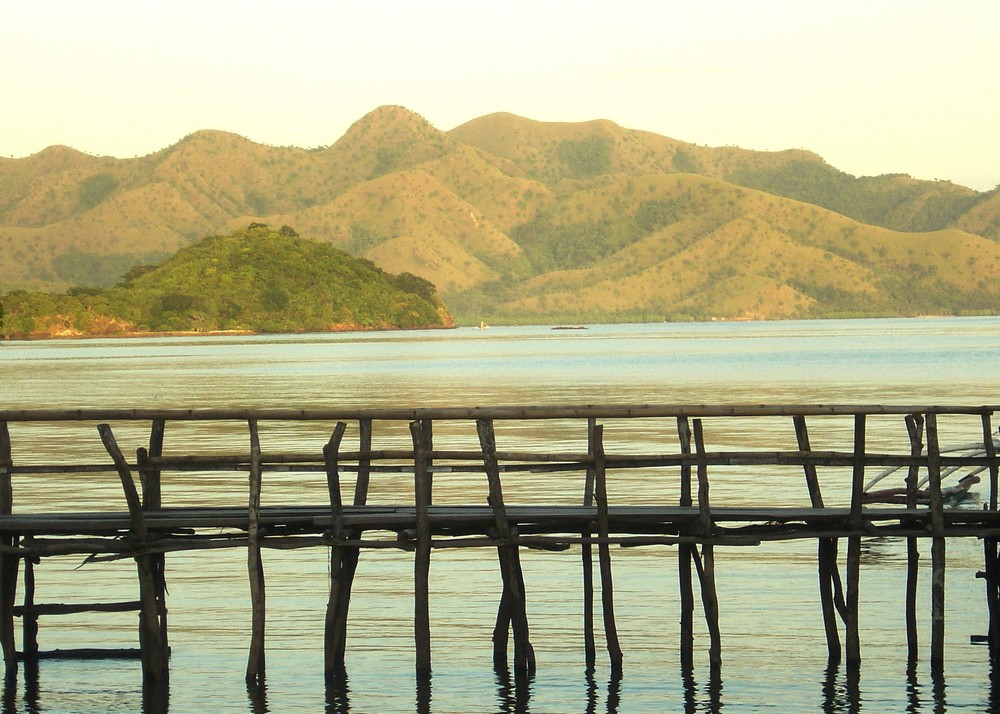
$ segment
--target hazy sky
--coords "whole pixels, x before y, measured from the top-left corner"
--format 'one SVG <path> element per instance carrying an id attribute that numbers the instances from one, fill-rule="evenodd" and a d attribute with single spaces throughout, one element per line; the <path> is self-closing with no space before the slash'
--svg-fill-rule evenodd
<path id="1" fill-rule="evenodd" d="M 905 172 L 919 178 L 952 180 L 984 191 L 1000 183 L 1000 0 L 511 0 L 487 2 L 476 0 L 274 0 L 267 2 L 92 0 L 0 0 L 0 156 L 22 157 L 57 143 L 91 153 L 128 157 L 156 152 L 198 129 L 221 129 L 267 144 L 311 147 L 335 143 L 353 122 L 381 104 L 402 104 L 444 131 L 498 110 L 542 121 L 582 121 L 599 118 L 697 144 L 768 150 L 807 147 L 841 170 L 857 175 Z"/>

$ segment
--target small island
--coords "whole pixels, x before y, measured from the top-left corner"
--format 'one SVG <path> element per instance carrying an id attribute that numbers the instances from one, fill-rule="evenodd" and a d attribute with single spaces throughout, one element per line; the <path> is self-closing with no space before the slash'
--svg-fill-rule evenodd
<path id="1" fill-rule="evenodd" d="M 7 339 L 125 336 L 153 334 L 288 333 L 454 327 L 454 323 L 431 282 L 409 273 L 389 274 L 370 261 L 349 255 L 327 243 L 302 237 L 288 225 L 275 230 L 265 224 L 255 223 L 230 235 L 208 237 L 187 246 L 159 266 L 135 266 L 118 285 L 105 289 L 72 289 L 64 295 L 17 290 L 0 297 L 0 334 Z"/>

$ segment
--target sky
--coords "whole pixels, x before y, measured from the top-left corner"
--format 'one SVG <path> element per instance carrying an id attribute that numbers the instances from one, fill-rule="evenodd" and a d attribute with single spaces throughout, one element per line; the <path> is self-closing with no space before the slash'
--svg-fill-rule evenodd
<path id="1" fill-rule="evenodd" d="M 403 105 L 445 131 L 488 113 L 507 112 L 535 120 L 575 122 L 602 119 L 692 143 L 770 151 L 794 148 L 813 150 L 837 168 L 857 176 L 902 173 L 990 190 L 1000 183 L 1000 0 L 573 0 L 273 0 L 269 2 L 208 0 L 0 0 L 0 156 L 19 158 L 60 143 L 91 154 L 127 158 L 154 153 L 201 129 L 227 130 L 264 144 L 310 148 L 335 143 L 353 123 L 380 105 Z"/>

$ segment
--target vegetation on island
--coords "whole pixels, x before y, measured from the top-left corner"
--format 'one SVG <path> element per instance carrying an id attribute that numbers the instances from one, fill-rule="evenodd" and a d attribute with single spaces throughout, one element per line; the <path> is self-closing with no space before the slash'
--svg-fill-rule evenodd
<path id="1" fill-rule="evenodd" d="M 200 131 L 157 153 L 128 160 L 91 156 L 57 146 L 23 159 L 0 158 L 0 294 L 14 290 L 46 291 L 56 313 L 104 314 L 94 302 L 143 285 L 136 266 L 158 264 L 207 235 L 225 235 L 251 222 L 293 225 L 304 234 L 395 274 L 408 273 L 434 285 L 447 309 L 460 323 L 565 323 L 656 320 L 756 319 L 943 314 L 1000 314 L 1000 188 L 982 192 L 940 180 L 921 180 L 900 174 L 855 178 L 803 149 L 761 153 L 730 146 L 705 147 L 599 120 L 576 123 L 539 122 L 503 113 L 481 117 L 444 133 L 404 107 L 380 107 L 357 121 L 334 144 L 311 149 L 265 146 L 222 131 Z M 140 310 L 118 311 L 113 319 L 157 329 L 195 328 L 243 329 L 247 322 L 207 292 L 224 286 L 189 276 Z M 266 295 L 256 295 L 259 329 L 285 329 L 280 307 L 288 290 L 281 284 Z M 360 318 L 358 324 L 394 323 L 393 317 Z M 313 324 L 341 320 L 304 311 Z M 8 301 L 8 332 L 17 319 Z"/>
<path id="2" fill-rule="evenodd" d="M 9 338 L 117 335 L 143 333 L 279 332 L 314 332 L 338 330 L 444 327 L 453 325 L 432 284 L 414 274 L 387 274 L 368 260 L 356 258 L 326 243 L 304 238 L 285 225 L 279 231 L 262 224 L 256 224 L 230 235 L 205 238 L 179 252 L 159 266 L 134 266 L 117 286 L 109 288 L 79 288 L 60 294 L 16 290 L 0 298 L 2 334 Z"/>

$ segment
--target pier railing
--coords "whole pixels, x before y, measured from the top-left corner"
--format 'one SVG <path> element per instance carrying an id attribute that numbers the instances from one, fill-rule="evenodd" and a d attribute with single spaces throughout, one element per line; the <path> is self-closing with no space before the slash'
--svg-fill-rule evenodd
<path id="1" fill-rule="evenodd" d="M 414 552 L 415 655 L 418 674 L 430 673 L 429 564 L 434 548 L 496 547 L 503 577 L 493 645 L 496 666 L 506 666 L 508 636 L 513 633 L 515 670 L 532 670 L 535 658 L 529 635 L 519 549 L 580 550 L 583 561 L 585 656 L 591 666 L 596 656 L 593 601 L 599 584 L 606 646 L 613 670 L 620 673 L 623 659 L 614 618 L 611 546 L 677 547 L 682 660 L 692 661 L 694 584 L 697 579 L 708 624 L 710 663 L 721 664 L 720 604 L 715 589 L 715 548 L 809 538 L 818 542 L 819 594 L 830 659 L 861 660 L 858 615 L 861 538 L 874 535 L 906 539 L 908 553 L 906 623 L 911 656 L 915 657 L 918 539 L 931 539 L 931 665 L 943 662 L 945 540 L 954 537 L 983 538 L 991 655 L 1000 651 L 1000 581 L 997 448 L 992 406 L 761 405 L 611 405 L 599 406 L 388 409 L 0 410 L 0 639 L 8 674 L 17 668 L 14 617 L 22 617 L 22 656 L 36 657 L 38 617 L 92 609 L 140 611 L 139 647 L 147 679 L 166 680 L 168 659 L 165 554 L 181 550 L 245 547 L 251 597 L 251 640 L 246 679 L 259 682 L 264 677 L 264 548 L 328 547 L 331 560 L 330 597 L 325 618 L 327 675 L 334 678 L 344 667 L 348 610 L 355 569 L 363 549 L 398 548 Z M 75 553 L 100 558 L 136 558 L 140 600 L 76 606 L 36 604 L 33 571 L 39 557 Z M 58 479 L 76 479 L 73 495 L 61 500 L 40 486 Z M 976 507 L 951 503 L 981 482 Z M 843 580 L 837 542 L 848 539 Z M 19 571 L 23 573 L 24 605 L 15 605 Z M 597 547 L 599 581 L 595 584 L 592 548 Z"/>

